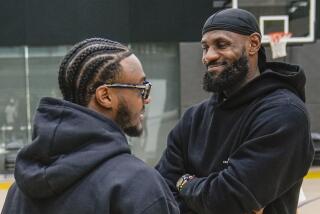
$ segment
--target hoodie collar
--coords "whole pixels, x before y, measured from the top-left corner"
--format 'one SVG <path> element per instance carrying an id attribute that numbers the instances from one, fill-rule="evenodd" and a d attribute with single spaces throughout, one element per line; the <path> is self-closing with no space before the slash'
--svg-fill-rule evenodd
<path id="1" fill-rule="evenodd" d="M 305 101 L 305 90 L 304 90 L 306 79 L 304 72 L 299 66 L 278 62 L 267 62 L 266 65 L 267 69 L 264 71 L 257 77 L 248 83 L 239 90 L 231 95 L 229 98 L 225 98 L 223 94 L 219 94 L 212 97 L 218 104 L 222 108 L 228 109 L 238 107 L 247 103 L 248 103 L 257 98 L 265 95 L 277 89 L 285 88 L 291 91 L 297 95 L 302 101 Z"/>
<path id="2" fill-rule="evenodd" d="M 16 183 L 23 192 L 33 198 L 46 198 L 60 193 L 73 184 L 106 160 L 122 153 L 131 153 L 125 136 L 118 126 L 112 121 L 102 115 L 87 108 L 62 100 L 51 98 L 43 98 L 40 103 L 35 115 L 33 130 L 33 138 L 32 143 L 24 147 L 18 154 L 16 162 L 15 175 Z"/>

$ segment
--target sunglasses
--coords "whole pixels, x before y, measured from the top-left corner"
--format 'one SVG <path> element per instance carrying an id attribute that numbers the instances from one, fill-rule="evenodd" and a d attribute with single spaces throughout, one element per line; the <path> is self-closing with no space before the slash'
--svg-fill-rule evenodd
<path id="1" fill-rule="evenodd" d="M 124 84 L 118 83 L 108 84 L 104 84 L 108 87 L 112 88 L 124 88 L 139 89 L 142 97 L 145 100 L 149 98 L 150 93 L 152 84 L 150 82 L 146 81 L 145 80 L 143 84 Z"/>

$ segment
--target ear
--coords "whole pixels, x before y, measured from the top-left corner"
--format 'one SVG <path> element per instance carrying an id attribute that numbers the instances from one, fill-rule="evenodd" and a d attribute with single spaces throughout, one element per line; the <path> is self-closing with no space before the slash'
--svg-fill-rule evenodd
<path id="1" fill-rule="evenodd" d="M 256 33 L 251 34 L 249 37 L 249 49 L 248 54 L 252 56 L 253 55 L 257 54 L 260 48 L 261 44 L 261 38 L 260 34 L 255 32 Z"/>
<path id="2" fill-rule="evenodd" d="M 95 92 L 95 96 L 96 102 L 105 108 L 110 109 L 112 108 L 112 95 L 108 87 L 104 85 L 102 85 L 98 87 Z"/>

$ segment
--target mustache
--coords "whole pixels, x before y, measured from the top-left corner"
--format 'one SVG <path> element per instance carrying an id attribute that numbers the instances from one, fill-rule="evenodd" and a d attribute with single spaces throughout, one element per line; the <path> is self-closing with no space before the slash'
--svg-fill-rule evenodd
<path id="1" fill-rule="evenodd" d="M 225 61 L 219 62 L 215 62 L 211 61 L 209 62 L 205 65 L 208 69 L 209 66 L 224 66 L 229 64 Z"/>

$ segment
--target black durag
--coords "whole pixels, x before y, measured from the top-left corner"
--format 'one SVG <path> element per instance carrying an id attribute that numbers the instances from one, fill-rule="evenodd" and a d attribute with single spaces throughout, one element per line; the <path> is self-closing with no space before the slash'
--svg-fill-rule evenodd
<path id="1" fill-rule="evenodd" d="M 256 19 L 254 15 L 248 11 L 241 9 L 232 8 L 228 9 L 222 10 L 215 13 L 208 18 L 205 23 L 202 30 L 202 35 L 209 31 L 216 30 L 224 30 L 233 32 L 244 35 L 250 35 L 256 32 L 261 35 L 260 29 Z M 258 53 L 258 64 L 260 72 L 263 72 L 265 69 L 266 57 L 265 50 L 263 46 L 261 46 Z"/>

